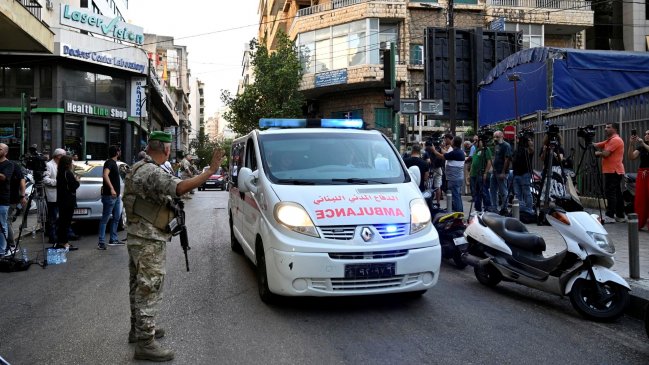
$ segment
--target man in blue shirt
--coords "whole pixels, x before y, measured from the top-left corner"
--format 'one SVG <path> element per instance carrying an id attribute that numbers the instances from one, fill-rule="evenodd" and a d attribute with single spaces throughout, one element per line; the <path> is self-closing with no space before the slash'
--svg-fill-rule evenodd
<path id="1" fill-rule="evenodd" d="M 462 138 L 456 135 L 452 140 L 451 145 L 453 149 L 443 155 L 435 150 L 432 150 L 436 157 L 446 160 L 446 170 L 447 186 L 452 194 L 452 208 L 454 212 L 463 212 L 463 205 L 461 195 L 461 190 L 464 180 L 464 172 L 465 154 L 462 148 Z"/>
<path id="2" fill-rule="evenodd" d="M 507 205 L 508 188 L 507 185 L 507 178 L 512 157 L 512 150 L 510 144 L 504 140 L 504 136 L 502 131 L 496 131 L 494 134 L 494 147 L 493 168 L 490 186 L 492 209 L 496 212 L 502 213 L 506 211 Z"/>

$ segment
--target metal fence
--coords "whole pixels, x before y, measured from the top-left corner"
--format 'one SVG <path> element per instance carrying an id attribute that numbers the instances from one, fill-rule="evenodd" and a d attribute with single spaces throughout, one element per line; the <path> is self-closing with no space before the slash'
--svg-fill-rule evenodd
<path id="1" fill-rule="evenodd" d="M 402 3 L 406 0 L 333 0 L 329 2 L 301 9 L 297 13 L 297 17 L 311 15 L 326 11 L 350 6 L 362 3 L 371 2 L 383 2 Z"/>
<path id="2" fill-rule="evenodd" d="M 591 10 L 591 1 L 575 0 L 486 0 L 486 4 L 490 6 L 520 7 L 524 7 L 538 9 L 553 9 L 576 10 Z"/>
<path id="3" fill-rule="evenodd" d="M 41 11 L 42 7 L 37 1 L 33 0 L 15 0 L 19 3 L 24 7 L 35 17 L 40 21 L 42 20 L 41 15 Z"/>
<path id="4" fill-rule="evenodd" d="M 574 170 L 578 174 L 577 179 L 580 196 L 597 196 L 602 177 L 598 170 L 601 165 L 601 161 L 592 155 L 593 150 L 585 149 L 585 139 L 578 136 L 578 128 L 593 124 L 596 131 L 593 141 L 597 142 L 605 140 L 605 123 L 616 122 L 620 124 L 620 136 L 625 141 L 624 162 L 625 171 L 632 173 L 637 171 L 639 164 L 639 160 L 632 161 L 628 159 L 627 154 L 632 129 L 636 130 L 639 137 L 643 138 L 645 130 L 649 130 L 649 88 L 644 88 L 609 98 L 568 109 L 549 113 L 545 115 L 538 113 L 536 117 L 522 122 L 522 127 L 534 128 L 535 134 L 535 151 L 541 151 L 548 124 L 559 126 L 562 145 L 565 151 L 565 157 L 572 156 L 574 163 Z M 540 170 L 543 164 L 537 152 L 534 161 L 534 168 Z"/>

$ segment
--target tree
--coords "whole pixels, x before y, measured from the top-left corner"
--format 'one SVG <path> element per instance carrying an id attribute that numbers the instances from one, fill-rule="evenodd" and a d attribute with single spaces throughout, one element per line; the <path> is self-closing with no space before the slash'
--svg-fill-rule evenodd
<path id="1" fill-rule="evenodd" d="M 301 117 L 304 98 L 298 89 L 301 81 L 303 72 L 297 48 L 284 32 L 280 31 L 277 35 L 277 49 L 271 52 L 266 48 L 265 43 L 259 43 L 255 38 L 250 42 L 251 56 L 251 63 L 255 76 L 255 81 L 246 87 L 242 94 L 234 96 L 227 90 L 222 90 L 221 99 L 228 108 L 223 117 L 228 121 L 233 131 L 240 135 L 245 134 L 258 127 L 259 118 L 290 118 Z"/>
<path id="2" fill-rule="evenodd" d="M 191 153 L 195 155 L 200 159 L 197 163 L 197 167 L 201 169 L 206 166 L 208 166 L 211 161 L 213 153 L 215 148 L 220 148 L 220 145 L 216 142 L 214 142 L 209 139 L 209 135 L 206 135 L 203 128 L 201 128 L 196 138 L 190 141 L 190 150 L 194 152 Z"/>

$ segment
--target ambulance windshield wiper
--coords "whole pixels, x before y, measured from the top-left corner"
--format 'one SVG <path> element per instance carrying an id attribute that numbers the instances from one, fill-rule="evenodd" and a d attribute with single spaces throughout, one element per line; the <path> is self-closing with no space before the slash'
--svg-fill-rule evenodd
<path id="1" fill-rule="evenodd" d="M 315 185 L 314 181 L 295 179 L 278 179 L 278 183 L 283 184 L 303 185 Z"/>
<path id="2" fill-rule="evenodd" d="M 332 182 L 343 182 L 353 184 L 385 184 L 387 183 L 381 181 L 364 179 L 358 178 L 348 178 L 344 179 L 331 179 Z"/>

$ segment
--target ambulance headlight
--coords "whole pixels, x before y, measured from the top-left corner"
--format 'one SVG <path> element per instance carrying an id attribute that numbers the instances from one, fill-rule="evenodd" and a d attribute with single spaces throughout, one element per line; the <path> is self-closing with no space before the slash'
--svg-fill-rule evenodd
<path id="1" fill-rule="evenodd" d="M 425 200 L 421 198 L 417 198 L 410 202 L 410 215 L 411 221 L 410 230 L 410 234 L 413 234 L 422 230 L 428 226 L 431 222 L 431 216 L 430 211 L 427 204 Z"/>
<path id="2" fill-rule="evenodd" d="M 277 222 L 278 222 L 287 228 L 295 232 L 315 237 L 320 237 L 311 219 L 305 209 L 300 204 L 289 202 L 280 202 L 275 207 L 274 212 L 274 216 Z"/>

